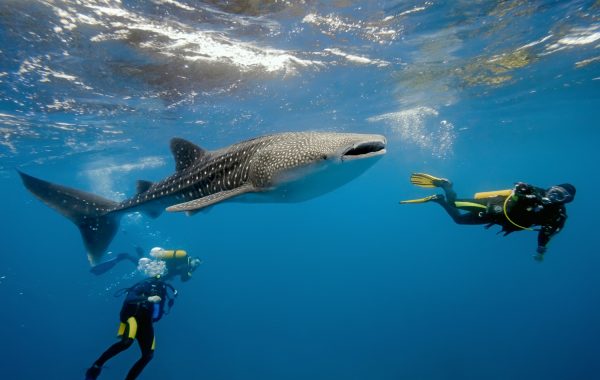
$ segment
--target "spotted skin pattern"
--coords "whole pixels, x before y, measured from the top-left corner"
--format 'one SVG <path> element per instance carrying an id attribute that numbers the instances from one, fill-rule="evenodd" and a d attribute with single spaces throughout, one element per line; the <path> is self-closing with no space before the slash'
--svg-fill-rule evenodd
<path id="1" fill-rule="evenodd" d="M 215 151 L 207 151 L 185 140 L 176 138 L 171 141 L 171 149 L 175 159 L 176 170 L 174 174 L 156 183 L 138 181 L 138 191 L 135 196 L 119 203 L 79 190 L 47 182 L 19 172 L 25 186 L 39 199 L 72 221 L 79 227 L 90 258 L 93 264 L 105 251 L 117 230 L 120 216 L 126 213 L 141 211 L 155 218 L 166 208 L 170 211 L 194 211 L 248 192 L 266 192 L 276 187 L 296 170 L 327 161 L 340 162 L 350 156 L 353 149 L 360 150 L 352 154 L 352 158 L 364 158 L 385 153 L 385 137 L 378 135 L 324 132 L 290 132 L 253 138 Z"/>
<path id="2" fill-rule="evenodd" d="M 146 191 L 121 203 L 108 212 L 132 209 L 148 202 L 158 201 L 164 206 L 186 202 L 240 187 L 247 184 L 257 191 L 262 191 L 275 186 L 277 177 L 288 170 L 333 158 L 340 148 L 349 146 L 365 140 L 365 135 L 315 132 L 292 132 L 261 137 L 235 144 L 223 149 L 194 156 L 196 160 L 187 166 L 185 162 L 177 161 L 177 166 L 185 169 L 177 172 L 152 186 Z M 190 158 L 185 147 L 178 145 L 172 145 L 174 155 L 177 160 Z"/>

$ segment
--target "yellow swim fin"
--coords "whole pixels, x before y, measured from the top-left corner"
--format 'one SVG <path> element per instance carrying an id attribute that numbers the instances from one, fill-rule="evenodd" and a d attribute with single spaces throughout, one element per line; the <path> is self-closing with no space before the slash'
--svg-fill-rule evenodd
<path id="1" fill-rule="evenodd" d="M 424 173 L 413 173 L 410 178 L 410 182 L 415 185 L 421 187 L 428 188 L 443 187 L 449 185 L 450 181 L 444 178 L 440 178 Z"/>
<path id="2" fill-rule="evenodd" d="M 399 203 L 402 204 L 412 204 L 425 203 L 427 202 L 439 200 L 443 198 L 443 196 L 441 195 L 436 195 L 438 194 L 418 199 L 400 201 Z"/>

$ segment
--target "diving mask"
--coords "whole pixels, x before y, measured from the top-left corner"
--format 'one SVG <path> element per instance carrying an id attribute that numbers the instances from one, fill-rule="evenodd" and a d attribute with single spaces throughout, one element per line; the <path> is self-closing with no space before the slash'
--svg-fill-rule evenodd
<path id="1" fill-rule="evenodd" d="M 548 200 L 544 203 L 562 204 L 567 203 L 573 200 L 574 195 L 565 188 L 561 186 L 553 186 L 547 190 L 543 200 Z"/>

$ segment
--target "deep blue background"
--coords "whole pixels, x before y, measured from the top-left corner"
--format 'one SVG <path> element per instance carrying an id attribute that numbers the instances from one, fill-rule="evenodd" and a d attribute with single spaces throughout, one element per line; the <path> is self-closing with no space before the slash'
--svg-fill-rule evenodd
<path id="1" fill-rule="evenodd" d="M 157 345 L 155 357 L 140 378 L 147 379 L 589 379 L 600 378 L 600 259 L 595 228 L 600 211 L 597 200 L 600 103 L 600 70 L 597 62 L 578 69 L 574 63 L 598 54 L 589 46 L 576 46 L 570 50 L 539 57 L 528 66 L 510 71 L 514 79 L 498 86 L 457 84 L 444 73 L 429 86 L 410 87 L 404 63 L 383 68 L 335 65 L 289 77 L 250 80 L 238 92 L 201 98 L 172 109 L 164 99 L 141 100 L 138 111 L 106 113 L 95 110 L 74 114 L 27 107 L 32 93 L 50 91 L 43 82 L 32 88 L 12 79 L 18 70 L 17 59 L 3 61 L 1 114 L 24 115 L 34 127 L 3 122 L 2 170 L 0 178 L 2 240 L 0 257 L 1 333 L 0 377 L 7 379 L 81 379 L 85 370 L 114 339 L 121 301 L 111 294 L 141 278 L 125 263 L 101 278 L 91 274 L 77 228 L 34 198 L 21 186 L 15 167 L 45 179 L 94 192 L 132 195 L 135 179 L 159 180 L 173 172 L 167 139 L 181 135 L 211 150 L 262 133 L 293 130 L 336 130 L 381 133 L 388 137 L 388 154 L 364 175 L 337 191 L 301 204 L 223 204 L 193 217 L 168 213 L 153 221 L 144 217 L 125 218 L 110 252 L 133 251 L 133 246 L 180 248 L 204 260 L 191 282 L 174 284 L 181 291 L 173 312 L 156 325 Z M 409 185 L 409 173 L 423 171 L 451 178 L 460 196 L 509 187 L 518 180 L 545 187 L 566 181 L 577 185 L 577 199 L 569 206 L 567 227 L 552 241 L 544 263 L 535 262 L 536 233 L 523 231 L 504 238 L 479 226 L 456 226 L 436 204 L 398 206 L 398 200 L 424 196 L 432 192 Z M 411 42 L 431 38 L 431 32 L 459 22 L 440 3 L 403 22 L 407 39 L 380 45 L 351 34 L 340 45 L 372 52 L 375 57 L 400 60 L 419 67 Z M 454 125 L 453 145 L 443 154 L 436 154 L 436 134 L 428 145 L 417 144 L 388 123 L 368 121 L 372 116 L 429 106 L 440 113 L 425 120 L 419 133 L 428 134 L 446 120 Z M 554 31 L 539 19 L 559 22 L 582 6 L 588 14 L 575 26 L 598 28 L 598 7 L 588 2 L 547 2 L 536 3 L 546 16 L 516 13 L 525 29 L 514 49 Z M 128 140 L 86 149 L 74 149 L 97 141 L 93 131 L 79 135 L 43 126 L 60 121 L 80 125 L 116 125 Z M 365 18 L 397 14 L 411 7 L 369 1 L 335 11 Z M 292 50 L 321 35 L 290 14 L 264 14 L 279 21 L 288 30 L 299 24 L 307 29 L 296 40 L 284 39 Z M 100 379 L 120 379 L 138 356 L 137 347 L 109 362 Z M 490 45 L 480 37 L 464 35 L 460 51 L 452 53 L 461 59 Z M 122 165 L 157 156 L 165 165 L 127 170 Z M 1 40 L 4 57 L 21 55 L 19 42 Z M 468 25 L 506 21 L 463 13 Z M 89 169 L 114 166 L 121 168 L 91 180 Z M 513 28 L 493 39 L 513 37 Z"/>

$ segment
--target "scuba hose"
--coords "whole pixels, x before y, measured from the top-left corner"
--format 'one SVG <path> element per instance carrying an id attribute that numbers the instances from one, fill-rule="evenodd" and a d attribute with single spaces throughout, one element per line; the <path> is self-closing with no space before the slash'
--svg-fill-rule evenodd
<path id="1" fill-rule="evenodd" d="M 515 194 L 514 189 L 510 194 L 505 200 L 503 204 L 503 211 L 504 215 L 509 222 L 515 226 L 521 229 L 530 231 L 534 231 L 534 229 L 527 227 L 522 226 L 516 223 L 510 218 L 508 214 L 507 207 L 508 202 Z"/>

